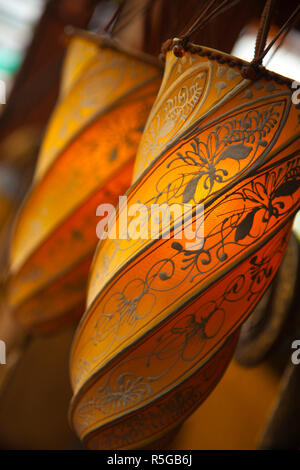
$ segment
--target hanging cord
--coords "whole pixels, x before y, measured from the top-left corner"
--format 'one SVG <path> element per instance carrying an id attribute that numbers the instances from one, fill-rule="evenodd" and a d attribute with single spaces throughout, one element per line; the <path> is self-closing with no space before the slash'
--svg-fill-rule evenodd
<path id="1" fill-rule="evenodd" d="M 140 14 L 144 14 L 148 7 L 148 3 L 143 5 L 142 7 L 137 9 L 135 5 L 131 6 L 126 12 L 125 6 L 128 4 L 128 0 L 121 0 L 120 4 L 116 9 L 112 17 L 104 29 L 105 33 L 110 36 L 116 35 L 124 29 L 133 20 L 135 16 Z"/>
<path id="2" fill-rule="evenodd" d="M 242 72 L 243 78 L 255 79 L 259 76 L 264 68 L 262 64 L 263 59 L 280 37 L 284 34 L 284 39 L 297 21 L 299 17 L 300 11 L 300 5 L 297 7 L 267 46 L 265 48 L 270 26 L 270 22 L 272 11 L 272 0 L 267 2 L 262 16 L 262 19 L 258 33 L 256 42 L 254 59 L 252 61 L 249 66 L 245 67 Z"/>
<path id="3" fill-rule="evenodd" d="M 120 16 L 125 5 L 126 1 L 127 0 L 123 0 L 116 9 L 111 19 L 108 23 L 104 29 L 105 33 L 109 34 L 110 36 L 113 32 L 113 30 L 117 20 Z"/>
<path id="4" fill-rule="evenodd" d="M 182 57 L 189 43 L 194 32 L 206 26 L 211 20 L 215 18 L 220 14 L 237 4 L 241 0 L 222 0 L 220 3 L 220 0 L 210 0 L 199 12 L 196 19 L 191 26 L 186 29 L 181 33 L 179 38 L 170 39 L 165 42 L 162 47 L 162 52 L 159 58 L 163 59 L 167 51 L 173 49 L 174 54 L 178 57 Z"/>
<path id="5" fill-rule="evenodd" d="M 108 23 L 105 27 L 103 31 L 107 39 L 112 39 L 129 25 L 136 16 L 141 14 L 145 21 L 146 16 L 147 17 L 151 7 L 151 1 L 154 2 L 157 0 L 151 0 L 143 3 L 141 7 L 137 8 L 135 4 L 131 5 L 128 0 L 121 0 Z M 106 42 L 102 40 L 101 47 L 105 47 Z M 129 6 L 126 10 L 126 7 L 129 3 Z"/>
<path id="6" fill-rule="evenodd" d="M 223 0 L 220 4 L 220 0 L 211 0 L 207 5 L 200 13 L 198 17 L 189 28 L 183 31 L 180 36 L 190 38 L 194 32 L 202 28 L 209 22 L 216 17 L 221 13 L 225 12 L 229 8 L 230 8 L 239 2 L 239 0 Z"/>
<path id="7" fill-rule="evenodd" d="M 257 35 L 255 47 L 254 58 L 252 63 L 260 64 L 261 60 L 260 58 L 265 48 L 271 22 L 271 18 L 273 10 L 274 2 L 273 0 L 267 0 L 263 11 L 260 24 Z"/>
<path id="8" fill-rule="evenodd" d="M 104 28 L 102 26 L 101 31 L 98 31 L 98 33 L 109 38 L 110 37 L 112 36 L 115 30 L 115 27 L 128 0 L 121 0 L 119 4 L 116 8 L 111 18 L 107 24 Z M 64 31 L 67 38 L 71 37 L 76 34 L 78 34 L 82 36 L 86 36 L 89 35 L 89 32 L 84 33 L 84 32 L 77 28 L 73 26 L 66 26 Z"/>

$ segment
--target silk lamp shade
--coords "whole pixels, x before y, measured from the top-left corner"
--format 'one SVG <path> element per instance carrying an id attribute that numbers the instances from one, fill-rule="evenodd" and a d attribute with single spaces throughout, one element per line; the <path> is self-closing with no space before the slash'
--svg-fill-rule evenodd
<path id="1" fill-rule="evenodd" d="M 10 252 L 10 271 L 9 302 L 10 308 L 24 328 L 37 332 L 46 332 L 57 329 L 76 314 L 81 314 L 84 304 L 87 278 L 92 256 L 98 239 L 96 235 L 96 207 L 102 203 L 116 204 L 119 194 L 125 191 L 130 184 L 134 159 L 142 131 L 161 82 L 161 71 L 156 62 L 147 56 L 126 50 L 114 41 L 89 33 L 77 31 L 70 39 L 64 66 L 60 96 L 48 126 L 41 149 L 32 186 L 19 212 L 13 234 Z"/>

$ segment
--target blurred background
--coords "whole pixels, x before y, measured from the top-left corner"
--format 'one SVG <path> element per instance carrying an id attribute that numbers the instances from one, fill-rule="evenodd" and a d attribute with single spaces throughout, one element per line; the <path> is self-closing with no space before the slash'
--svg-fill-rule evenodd
<path id="1" fill-rule="evenodd" d="M 0 5 L 0 29 L 1 33 L 0 42 L 0 79 L 5 81 L 8 93 L 12 85 L 14 77 L 22 63 L 24 55 L 33 35 L 34 29 L 42 14 L 46 3 L 44 0 L 30 0 L 23 2 L 19 0 L 7 1 L 1 0 Z"/>

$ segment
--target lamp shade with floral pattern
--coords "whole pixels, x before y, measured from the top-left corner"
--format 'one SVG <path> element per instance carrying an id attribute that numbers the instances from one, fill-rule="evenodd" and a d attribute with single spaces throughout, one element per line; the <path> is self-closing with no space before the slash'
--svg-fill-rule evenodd
<path id="1" fill-rule="evenodd" d="M 70 39 L 64 66 L 60 96 L 48 126 L 39 156 L 33 184 L 18 214 L 11 243 L 9 300 L 10 308 L 25 328 L 38 332 L 54 330 L 75 314 L 81 314 L 84 305 L 88 272 L 95 247 L 98 240 L 96 233 L 96 210 L 98 205 L 104 203 L 116 204 L 118 198 L 130 185 L 134 159 L 143 129 L 161 82 L 161 67 L 148 56 L 127 51 L 113 40 L 105 39 L 95 34 L 77 31 Z"/>

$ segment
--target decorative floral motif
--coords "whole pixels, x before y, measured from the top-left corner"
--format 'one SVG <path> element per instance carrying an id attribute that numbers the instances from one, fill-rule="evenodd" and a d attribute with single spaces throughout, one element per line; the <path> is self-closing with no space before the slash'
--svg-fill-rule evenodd
<path id="1" fill-rule="evenodd" d="M 170 153 L 166 152 L 161 159 L 161 163 L 158 167 L 154 166 L 149 177 L 153 183 L 153 191 L 146 190 L 152 195 L 145 200 L 141 192 L 137 197 L 138 188 L 130 203 L 141 203 L 149 207 L 148 220 L 151 225 L 150 207 L 154 204 L 199 204 L 208 202 L 208 196 L 217 197 L 219 191 L 224 191 L 227 185 L 236 180 L 259 165 L 271 150 L 276 141 L 276 135 L 286 119 L 286 97 L 280 96 L 267 104 L 253 101 L 251 110 L 248 103 L 238 108 L 230 111 L 230 115 L 207 123 L 203 123 L 193 129 L 193 134 L 176 146 L 176 150 Z M 99 274 L 100 278 L 100 285 L 104 285 L 112 266 L 114 271 L 119 267 L 116 259 L 125 259 L 129 250 L 131 254 L 137 252 L 148 242 L 141 239 L 134 239 L 120 244 L 115 240 L 110 240 L 106 245 L 106 252 L 109 257 L 107 265 L 108 269 Z M 99 264 L 104 251 L 99 252 Z M 226 257 L 224 253 L 220 252 L 219 257 Z M 226 221 L 224 229 L 230 224 Z M 177 222 L 174 217 L 173 223 Z"/>
<path id="2" fill-rule="evenodd" d="M 172 256 L 155 262 L 148 270 L 144 279 L 138 278 L 131 281 L 122 292 L 117 292 L 110 296 L 104 305 L 102 312 L 95 325 L 94 344 L 104 341 L 109 335 L 112 340 L 101 352 L 101 357 L 111 346 L 113 341 L 128 336 L 140 320 L 148 316 L 153 310 L 158 292 L 175 292 L 176 288 L 187 280 L 192 283 L 217 269 L 228 261 L 227 246 L 231 247 L 231 253 L 241 254 L 281 221 L 295 210 L 297 200 L 291 202 L 300 186 L 300 158 L 293 158 L 286 167 L 280 166 L 253 177 L 237 190 L 223 198 L 203 215 L 202 224 L 208 223 L 209 228 L 205 232 L 202 248 L 189 250 L 178 241 L 171 241 L 171 248 L 175 251 Z M 245 281 L 238 279 L 235 284 L 226 290 L 220 300 L 203 306 L 200 313 L 187 318 L 163 339 L 152 354 L 160 358 L 164 354 L 171 356 L 179 354 L 188 360 L 190 356 L 189 349 L 195 340 L 201 349 L 202 341 L 214 336 L 221 327 L 224 317 L 222 303 L 230 295 L 236 294 Z M 247 285 L 248 300 L 261 291 L 273 272 L 269 264 L 272 258 L 270 254 L 259 260 L 255 255 L 251 261 L 251 283 Z M 98 361 L 100 356 L 93 360 Z"/>
<path id="3" fill-rule="evenodd" d="M 151 393 L 153 400 L 156 393 L 160 393 L 160 387 L 155 385 L 175 367 L 181 368 L 180 362 L 190 363 L 191 372 L 197 364 L 201 364 L 217 343 L 218 338 L 225 338 L 230 334 L 232 323 L 228 319 L 231 304 L 243 302 L 244 308 L 244 317 L 251 307 L 265 290 L 274 273 L 274 260 L 278 254 L 283 252 L 287 242 L 286 231 L 284 235 L 277 238 L 276 243 L 267 244 L 257 255 L 252 256 L 247 263 L 248 267 L 230 278 L 220 291 L 220 295 L 212 300 L 204 301 L 196 313 L 182 313 L 170 322 L 170 327 L 161 335 L 157 334 L 154 340 L 154 345 L 150 352 L 146 352 L 141 355 L 134 355 L 124 359 L 112 368 L 105 380 L 104 386 L 99 388 L 82 403 L 78 411 L 82 426 L 86 426 L 99 419 L 99 416 L 130 408 L 134 405 L 145 401 Z M 147 375 L 136 376 L 131 370 L 138 366 L 147 371 Z M 118 373 L 120 367 L 123 371 L 126 365 L 129 371 Z M 213 372 L 214 368 L 210 368 L 206 373 Z M 242 321 L 243 317 L 238 320 Z"/>
<path id="4" fill-rule="evenodd" d="M 95 437 L 94 447 L 97 448 L 107 449 L 128 447 L 129 444 L 135 443 L 155 434 L 159 434 L 161 429 L 171 428 L 194 410 L 205 398 L 210 390 L 217 382 L 221 372 L 224 370 L 230 359 L 235 345 L 235 341 L 233 338 L 225 350 L 216 354 L 212 359 L 211 364 L 206 364 L 194 375 L 188 379 L 184 386 L 179 389 L 174 390 L 166 396 L 164 396 L 157 402 L 152 404 L 151 410 L 147 407 L 142 410 L 140 414 L 132 414 L 129 420 L 119 421 L 115 425 L 103 430 L 100 436 Z"/>
<path id="5" fill-rule="evenodd" d="M 141 401 L 145 394 L 150 394 L 152 391 L 150 385 L 144 382 L 142 377 L 137 377 L 131 373 L 126 373 L 119 376 L 114 387 L 111 388 L 107 383 L 105 387 L 99 388 L 97 394 L 94 398 L 88 397 L 82 404 L 79 409 L 79 414 L 83 420 L 87 420 L 87 424 L 93 422 L 93 410 L 95 409 L 102 412 L 104 414 L 110 413 L 119 409 L 124 408 Z"/>
<path id="6" fill-rule="evenodd" d="M 219 306 L 216 301 L 209 301 L 201 307 L 201 311 L 195 314 L 191 314 L 179 319 L 177 323 L 169 331 L 159 338 L 156 345 L 151 354 L 147 358 L 146 363 L 148 366 L 151 360 L 154 356 L 157 360 L 175 359 L 175 363 L 179 359 L 187 362 L 192 361 L 201 353 L 206 341 L 216 336 L 222 327 L 224 321 L 225 313 L 224 309 Z"/>
<path id="7" fill-rule="evenodd" d="M 253 288 L 259 288 L 261 283 L 264 278 L 267 279 L 272 275 L 273 269 L 270 265 L 271 256 L 263 257 L 260 261 L 256 255 L 250 261 L 251 265 L 250 272 L 252 282 L 249 296 L 247 297 L 249 301 L 256 291 L 254 293 Z"/>
<path id="8" fill-rule="evenodd" d="M 256 255 L 249 260 L 250 266 L 247 272 L 238 275 L 231 279 L 219 297 L 213 300 L 210 300 L 202 305 L 200 311 L 194 314 L 189 314 L 180 318 L 172 328 L 157 340 L 156 346 L 147 358 L 146 363 L 149 367 L 150 361 L 154 358 L 161 361 L 168 360 L 170 364 L 168 370 L 176 364 L 178 360 L 187 361 L 194 361 L 202 352 L 207 343 L 218 335 L 224 325 L 225 315 L 225 302 L 237 302 L 244 298 L 248 302 L 252 301 L 252 297 L 257 296 L 265 289 L 265 285 L 269 280 L 273 273 L 272 258 L 276 252 L 281 252 L 283 248 L 283 243 L 287 240 L 281 240 L 276 250 L 271 253 L 267 252 L 263 256 L 259 257 Z M 173 362 L 169 361 L 173 358 Z"/>
<path id="9" fill-rule="evenodd" d="M 167 100 L 164 109 L 165 116 L 164 123 L 166 123 L 169 121 L 173 121 L 178 122 L 178 120 L 185 121 L 188 117 L 188 116 L 198 103 L 200 97 L 203 90 L 202 85 L 200 88 L 199 82 L 195 81 L 189 88 L 187 86 L 183 86 L 175 97 Z M 204 75 L 202 72 L 199 76 L 203 79 Z"/>
<path id="10" fill-rule="evenodd" d="M 275 111 L 276 105 L 274 105 L 269 108 L 261 111 L 255 110 L 248 111 L 242 116 L 237 119 L 234 118 L 227 121 L 222 125 L 217 125 L 214 131 L 210 132 L 206 141 L 197 136 L 190 143 L 191 148 L 183 153 L 178 152 L 177 157 L 167 166 L 172 169 L 177 162 L 184 165 L 186 172 L 178 177 L 178 181 L 181 181 L 181 186 L 185 189 L 180 193 L 183 203 L 187 203 L 191 200 L 196 203 L 201 203 L 204 199 L 203 193 L 206 197 L 212 192 L 215 183 L 223 183 L 228 181 L 237 174 L 240 169 L 242 160 L 247 159 L 250 153 L 254 150 L 251 162 L 259 147 L 266 147 L 267 143 L 265 137 L 278 122 L 279 113 Z M 232 168 L 231 175 L 223 166 L 225 160 L 230 160 L 232 161 Z M 184 183 L 187 178 L 188 182 Z M 233 166 L 234 162 L 237 166 Z"/>
<path id="11" fill-rule="evenodd" d="M 191 283 L 201 274 L 209 272 L 216 262 L 225 262 L 228 257 L 225 246 L 234 244 L 248 246 L 263 235 L 268 229 L 271 223 L 291 212 L 293 208 L 287 198 L 293 197 L 300 187 L 300 159 L 298 158 L 289 163 L 286 172 L 281 168 L 265 173 L 262 183 L 257 179 L 253 179 L 250 183 L 221 202 L 221 206 L 228 207 L 235 205 L 236 209 L 227 212 L 220 217 L 208 212 L 203 218 L 202 225 L 211 217 L 216 217 L 215 225 L 206 235 L 201 248 L 197 250 L 185 250 L 179 242 L 173 242 L 172 247 L 182 259 L 181 270 L 191 273 L 195 268 L 197 272 L 191 277 Z M 165 267 L 175 262 L 171 258 L 165 261 Z"/>
<path id="12" fill-rule="evenodd" d="M 250 187 L 244 189 L 236 195 L 240 195 L 247 204 L 247 208 L 246 215 L 239 222 L 236 226 L 235 241 L 243 240 L 247 235 L 250 235 L 254 220 L 256 214 L 262 213 L 261 219 L 264 224 L 267 224 L 273 216 L 277 220 L 284 212 L 285 206 L 284 197 L 291 196 L 300 188 L 300 159 L 293 163 L 288 165 L 288 171 L 284 174 L 281 168 L 277 173 L 273 170 L 265 175 L 264 183 L 252 181 Z"/>

